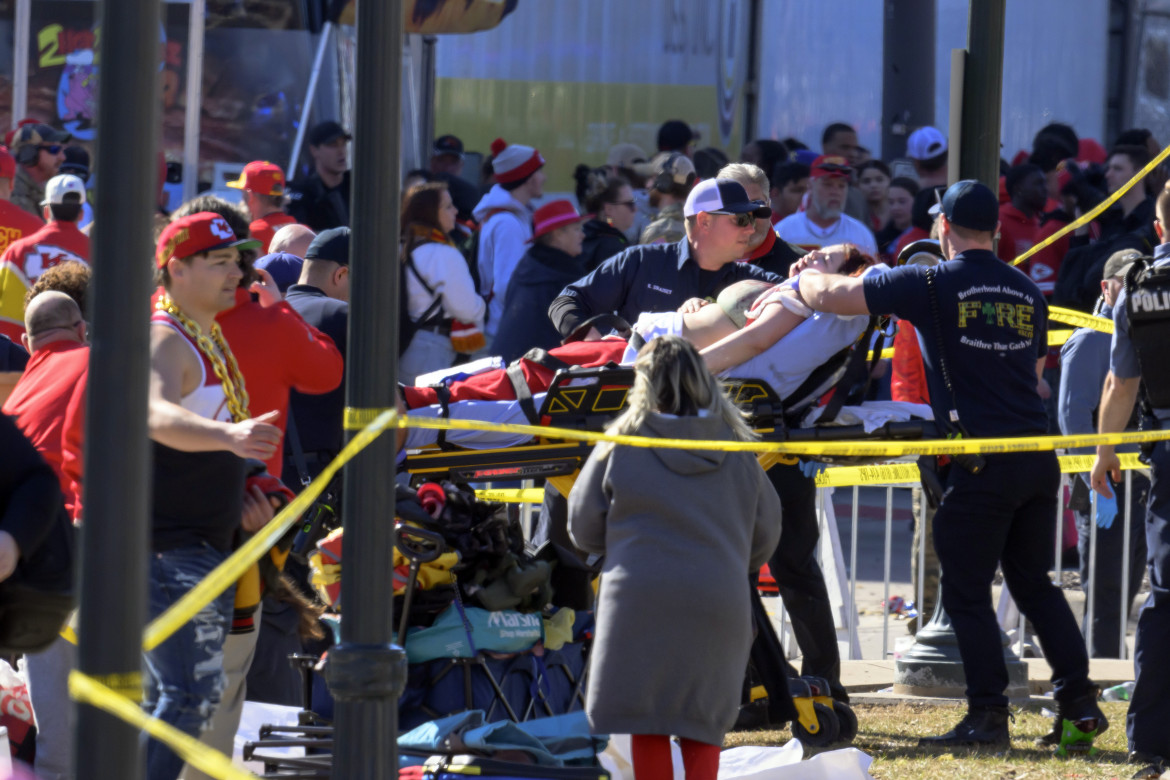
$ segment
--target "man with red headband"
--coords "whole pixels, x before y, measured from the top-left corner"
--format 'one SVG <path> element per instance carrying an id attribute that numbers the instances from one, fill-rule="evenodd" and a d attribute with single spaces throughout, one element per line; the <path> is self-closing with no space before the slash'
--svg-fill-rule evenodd
<path id="1" fill-rule="evenodd" d="M 234 306 L 241 275 L 239 248 L 256 248 L 255 240 L 238 240 L 227 222 L 215 213 L 200 212 L 171 223 L 159 238 L 155 255 L 158 280 L 165 291 L 151 320 L 151 365 L 148 424 L 153 446 L 153 491 L 149 618 L 156 619 L 229 555 L 237 528 L 255 532 L 273 517 L 273 507 L 259 488 L 245 494 L 245 459 L 268 459 L 281 439 L 273 411 L 251 419 L 246 389 L 236 361 L 215 320 L 216 314 Z M 223 647 L 232 619 L 234 588 L 230 588 L 167 640 L 145 654 L 146 678 L 144 705 L 149 713 L 197 738 L 219 703 L 223 682 Z M 147 749 L 148 777 L 169 780 L 179 777 L 184 761 L 161 742 L 151 741 Z"/>

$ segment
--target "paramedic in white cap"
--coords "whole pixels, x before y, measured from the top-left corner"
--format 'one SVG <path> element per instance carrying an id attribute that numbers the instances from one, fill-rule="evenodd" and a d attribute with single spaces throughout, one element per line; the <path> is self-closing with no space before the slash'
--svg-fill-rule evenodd
<path id="1" fill-rule="evenodd" d="M 921 189 L 947 185 L 948 140 L 937 128 L 930 126 L 923 126 L 912 132 L 907 141 L 907 156 L 913 161 Z"/>
<path id="2" fill-rule="evenodd" d="M 755 219 L 770 217 L 770 210 L 764 201 L 751 200 L 742 185 L 730 179 L 716 178 L 701 182 L 690 192 L 683 210 L 687 235 L 679 242 L 634 246 L 608 259 L 586 277 L 566 287 L 550 306 L 549 317 L 563 337 L 579 337 L 578 328 L 594 315 L 614 312 L 631 324 L 644 312 L 674 311 L 692 299 L 711 301 L 725 288 L 743 279 L 757 279 L 777 283 L 780 279 L 752 264 L 734 262 L 748 254 L 747 248 L 755 230 Z"/>
<path id="3" fill-rule="evenodd" d="M 529 203 L 543 195 L 545 159 L 534 147 L 508 143 L 498 137 L 491 145 L 491 165 L 496 182 L 475 207 L 473 215 L 480 226 L 477 260 L 480 284 L 479 292 L 488 301 L 488 312 L 484 330 L 487 343 L 491 344 L 499 328 L 506 291 L 513 272 L 528 248 L 532 235 L 532 212 Z"/>

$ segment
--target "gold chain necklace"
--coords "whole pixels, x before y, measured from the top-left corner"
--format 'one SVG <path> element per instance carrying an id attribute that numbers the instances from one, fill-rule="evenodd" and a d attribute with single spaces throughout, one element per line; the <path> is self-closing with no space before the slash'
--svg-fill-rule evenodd
<path id="1" fill-rule="evenodd" d="M 199 325 L 184 314 L 165 292 L 156 304 L 155 309 L 169 313 L 196 344 L 201 353 L 209 360 L 216 376 L 220 381 L 224 392 L 228 408 L 234 422 L 239 422 L 250 418 L 249 407 L 249 397 L 237 361 L 228 346 L 217 323 L 213 321 L 209 336 L 203 333 Z"/>

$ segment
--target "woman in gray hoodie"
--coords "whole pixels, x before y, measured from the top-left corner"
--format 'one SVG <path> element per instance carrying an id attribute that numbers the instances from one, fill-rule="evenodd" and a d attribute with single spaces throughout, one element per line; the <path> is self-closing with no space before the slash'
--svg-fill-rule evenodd
<path id="1" fill-rule="evenodd" d="M 569 532 L 580 550 L 605 555 L 597 608 L 597 626 L 587 693 L 587 714 L 594 733 L 631 733 L 634 767 L 638 780 L 672 777 L 669 736 L 680 737 L 687 780 L 716 780 L 722 739 L 735 721 L 752 638 L 748 574 L 765 563 L 776 548 L 780 533 L 780 503 L 752 453 L 696 449 L 627 447 L 601 443 L 593 450 L 569 498 Z M 608 432 L 674 439 L 747 441 L 755 438 L 738 410 L 728 401 L 693 346 L 681 338 L 670 336 L 653 340 L 638 354 L 628 410 L 611 424 Z"/>

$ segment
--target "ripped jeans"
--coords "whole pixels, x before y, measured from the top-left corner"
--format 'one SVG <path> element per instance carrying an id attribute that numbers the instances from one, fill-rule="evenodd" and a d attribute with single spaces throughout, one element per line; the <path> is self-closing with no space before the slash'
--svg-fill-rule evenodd
<path id="1" fill-rule="evenodd" d="M 145 653 L 144 695 L 143 709 L 196 739 L 207 726 L 220 701 L 223 688 L 223 646 L 231 624 L 235 590 L 234 585 L 157 647 Z M 228 556 L 204 542 L 200 545 L 151 554 L 149 614 L 152 621 L 181 598 Z M 157 740 L 147 742 L 147 780 L 176 780 L 185 761 Z"/>

